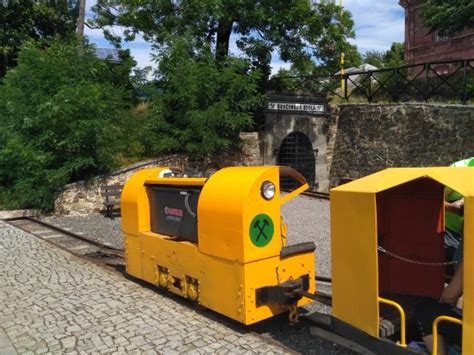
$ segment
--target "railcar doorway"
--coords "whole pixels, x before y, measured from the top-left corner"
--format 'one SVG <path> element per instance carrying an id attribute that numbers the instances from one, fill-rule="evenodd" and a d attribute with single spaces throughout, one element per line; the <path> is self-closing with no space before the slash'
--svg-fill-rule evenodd
<path id="1" fill-rule="evenodd" d="M 301 132 L 295 131 L 285 137 L 280 146 L 277 159 L 278 165 L 288 166 L 300 172 L 306 179 L 312 190 L 314 188 L 315 180 L 315 153 L 311 142 L 307 135 Z M 282 189 L 292 189 L 298 186 L 298 182 L 291 178 L 281 177 L 280 180 L 280 185 Z"/>

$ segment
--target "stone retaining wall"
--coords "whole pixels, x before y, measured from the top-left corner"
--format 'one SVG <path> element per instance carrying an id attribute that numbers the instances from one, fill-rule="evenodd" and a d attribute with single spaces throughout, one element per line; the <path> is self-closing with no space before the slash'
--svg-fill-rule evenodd
<path id="1" fill-rule="evenodd" d="M 406 103 L 407 104 L 346 104 L 340 106 L 337 128 L 336 140 L 332 160 L 330 175 L 330 182 L 332 186 L 337 185 L 340 179 L 345 177 L 356 178 L 390 167 L 446 166 L 453 162 L 466 157 L 474 156 L 474 106 Z"/>
<path id="2" fill-rule="evenodd" d="M 39 215 L 40 213 L 39 211 L 30 209 L 25 209 L 27 210 L 0 210 L 0 220 L 10 219 L 26 217 L 34 217 Z"/>
<path id="3" fill-rule="evenodd" d="M 104 200 L 100 193 L 103 186 L 115 184 L 124 184 L 129 177 L 138 170 L 149 167 L 160 166 L 168 166 L 205 175 L 213 171 L 227 166 L 246 165 L 258 165 L 262 164 L 262 155 L 260 147 L 260 141 L 257 133 L 241 133 L 242 145 L 241 152 L 237 152 L 232 154 L 223 155 L 213 161 L 206 161 L 195 163 L 190 163 L 186 157 L 182 155 L 170 155 L 151 160 L 140 162 L 119 170 L 106 176 L 99 177 L 91 181 L 81 181 L 67 185 L 55 201 L 54 213 L 60 215 L 83 215 L 101 212 L 104 208 L 103 204 Z"/>

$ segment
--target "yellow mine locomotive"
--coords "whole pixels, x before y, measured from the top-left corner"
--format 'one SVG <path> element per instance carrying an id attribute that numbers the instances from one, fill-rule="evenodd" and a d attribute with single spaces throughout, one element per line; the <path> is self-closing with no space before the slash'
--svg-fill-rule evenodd
<path id="1" fill-rule="evenodd" d="M 220 170 L 208 178 L 196 178 L 176 177 L 169 168 L 154 168 L 142 170 L 131 176 L 124 188 L 121 199 L 122 228 L 125 235 L 126 257 L 126 270 L 128 274 L 170 291 L 245 324 L 251 324 L 288 310 L 295 316 L 297 307 L 311 301 L 297 294 L 306 292 L 315 293 L 314 244 L 311 242 L 286 246 L 286 227 L 279 212 L 282 205 L 308 188 L 305 178 L 294 170 L 286 167 L 263 166 L 258 167 L 231 167 Z M 299 181 L 302 185 L 290 193 L 280 197 L 279 180 L 281 176 L 289 176 Z"/>

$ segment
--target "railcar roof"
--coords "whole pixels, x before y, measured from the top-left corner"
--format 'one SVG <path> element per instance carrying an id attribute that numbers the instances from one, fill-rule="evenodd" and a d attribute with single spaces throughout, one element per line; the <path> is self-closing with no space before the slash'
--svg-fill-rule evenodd
<path id="1" fill-rule="evenodd" d="M 337 187 L 332 189 L 331 192 L 337 192 L 341 191 L 349 192 L 372 193 L 377 193 L 394 187 L 421 178 L 429 178 L 434 180 L 457 191 L 467 197 L 474 196 L 474 167 L 428 167 L 424 168 L 389 168 Z"/>

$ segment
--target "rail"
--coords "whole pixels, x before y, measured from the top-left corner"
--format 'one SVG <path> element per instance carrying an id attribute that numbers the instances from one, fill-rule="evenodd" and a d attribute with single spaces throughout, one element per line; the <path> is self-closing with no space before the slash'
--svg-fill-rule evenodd
<path id="1" fill-rule="evenodd" d="M 315 94 L 323 94 L 335 96 L 347 101 L 355 97 L 365 100 L 370 103 L 375 102 L 395 102 L 418 101 L 459 102 L 466 105 L 469 100 L 474 99 L 474 59 L 464 59 L 462 60 L 440 61 L 364 71 L 355 71 L 348 73 L 332 75 L 275 76 L 272 80 L 276 87 L 285 87 L 289 80 L 292 87 Z M 343 90 L 340 89 L 340 80 L 344 81 Z"/>
<path id="2" fill-rule="evenodd" d="M 407 346 L 406 341 L 406 318 L 405 313 L 402 307 L 397 303 L 393 301 L 380 297 L 378 297 L 378 301 L 381 303 L 395 307 L 399 312 L 400 314 L 400 342 L 399 346 L 405 347 Z"/>
<path id="3" fill-rule="evenodd" d="M 124 263 L 124 250 L 115 247 L 81 235 L 35 218 L 27 217 L 6 219 L 5 221 L 9 224 L 20 229 L 61 249 L 69 252 L 79 257 L 98 263 L 115 267 L 121 267 Z"/>
<path id="4" fill-rule="evenodd" d="M 433 323 L 432 333 L 433 335 L 433 339 L 432 354 L 438 354 L 438 334 L 437 327 L 440 322 L 443 321 L 454 323 L 462 326 L 462 321 L 459 319 L 447 316 L 438 316 Z"/>

